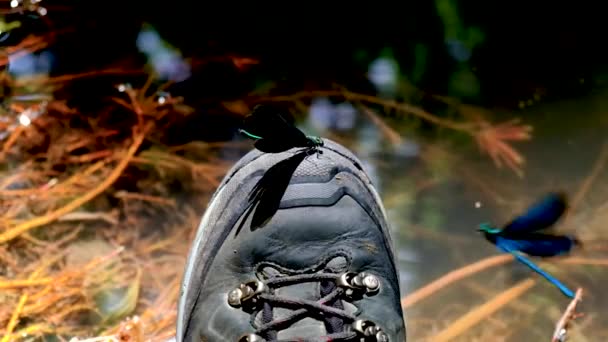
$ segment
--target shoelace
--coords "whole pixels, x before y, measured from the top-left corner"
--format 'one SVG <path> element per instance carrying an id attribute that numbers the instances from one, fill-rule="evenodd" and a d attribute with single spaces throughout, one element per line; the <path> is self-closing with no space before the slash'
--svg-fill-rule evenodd
<path id="1" fill-rule="evenodd" d="M 278 342 L 301 341 L 305 339 L 277 340 L 278 331 L 288 328 L 300 320 L 309 317 L 324 321 L 328 334 L 313 340 L 334 341 L 378 341 L 385 342 L 389 341 L 387 335 L 374 323 L 370 321 L 358 320 L 356 316 L 344 309 L 342 300 L 348 301 L 363 295 L 372 295 L 376 293 L 380 286 L 378 278 L 370 274 L 364 273 L 347 273 L 341 274 L 321 272 L 313 274 L 306 274 L 275 277 L 263 282 L 259 280 L 253 280 L 240 285 L 229 293 L 228 298 L 229 304 L 234 307 L 239 307 L 251 314 L 250 323 L 255 331 L 240 338 L 238 342 L 251 342 L 274 341 Z M 321 283 L 320 300 L 310 300 L 273 294 L 275 288 L 307 282 L 317 282 Z M 294 310 L 287 315 L 274 319 L 274 308 L 281 308 Z M 261 325 L 258 318 L 261 312 Z"/>

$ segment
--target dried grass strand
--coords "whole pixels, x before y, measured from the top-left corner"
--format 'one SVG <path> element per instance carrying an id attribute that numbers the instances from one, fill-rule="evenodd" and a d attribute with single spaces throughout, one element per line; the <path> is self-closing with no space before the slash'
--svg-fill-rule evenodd
<path id="1" fill-rule="evenodd" d="M 490 316 L 510 302 L 521 296 L 534 286 L 536 283 L 533 279 L 528 278 L 496 296 L 487 302 L 470 311 L 433 337 L 431 340 L 435 342 L 444 342 L 449 341 L 457 337 Z"/>
<path id="2" fill-rule="evenodd" d="M 16 308 L 13 313 L 8 323 L 5 333 L 5 335 L 1 341 L 2 342 L 9 342 L 9 340 L 15 327 L 16 327 L 19 321 L 19 318 L 24 307 L 26 302 L 27 302 L 28 296 L 27 294 L 23 294 L 20 298 Z"/>
<path id="3" fill-rule="evenodd" d="M 605 165 L 608 160 L 608 141 L 602 145 L 599 155 L 596 160 L 591 171 L 587 177 L 583 181 L 578 191 L 573 198 L 570 204 L 570 208 L 566 214 L 565 219 L 569 219 L 572 215 L 572 214 L 581 203 L 583 199 L 586 195 L 594 182 L 600 174 Z"/>
<path id="4" fill-rule="evenodd" d="M 502 254 L 483 259 L 450 272 L 430 283 L 402 298 L 401 302 L 401 306 L 405 309 L 430 296 L 445 287 L 455 282 L 484 270 L 504 264 L 514 260 L 513 256 L 509 254 Z"/>
<path id="5" fill-rule="evenodd" d="M 576 314 L 576 308 L 578 303 L 582 301 L 583 290 L 580 287 L 576 292 L 575 296 L 569 304 L 561 317 L 558 321 L 555 328 L 552 339 L 552 342 L 558 342 L 562 340 L 561 335 L 567 332 L 567 328 L 570 322 L 575 318 Z"/>
<path id="6" fill-rule="evenodd" d="M 66 214 L 76 209 L 102 193 L 116 181 L 127 167 L 130 161 L 145 138 L 145 130 L 135 136 L 134 140 L 123 158 L 112 172 L 98 185 L 90 191 L 68 203 L 68 204 L 58 209 L 47 214 L 22 223 L 0 234 L 0 244 L 13 240 L 22 234 L 30 230 L 52 222 Z"/>

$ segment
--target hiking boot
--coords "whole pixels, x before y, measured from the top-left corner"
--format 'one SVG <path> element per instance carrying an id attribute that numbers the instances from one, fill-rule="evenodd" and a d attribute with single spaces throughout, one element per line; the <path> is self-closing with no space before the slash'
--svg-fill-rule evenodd
<path id="1" fill-rule="evenodd" d="M 376 191 L 357 159 L 344 147 L 325 139 L 325 145 L 304 158 L 287 180 L 288 184 L 277 200 L 278 210 L 260 226 L 251 226 L 252 215 L 247 215 L 250 195 L 260 178 L 272 167 L 294 155 L 299 149 L 293 149 L 280 153 L 264 153 L 254 150 L 243 157 L 228 173 L 212 198 L 202 219 L 188 258 L 178 306 L 177 341 L 405 341 L 405 327 L 400 301 L 400 292 L 393 248 L 384 210 Z"/>

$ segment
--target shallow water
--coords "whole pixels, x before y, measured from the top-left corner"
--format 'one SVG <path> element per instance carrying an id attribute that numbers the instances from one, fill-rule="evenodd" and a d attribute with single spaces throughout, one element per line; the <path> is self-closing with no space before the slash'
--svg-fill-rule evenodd
<path id="1" fill-rule="evenodd" d="M 391 156 L 388 150 L 358 153 L 376 177 L 392 226 L 397 246 L 402 295 L 406 296 L 450 271 L 499 253 L 474 230 L 478 224 L 487 221 L 503 224 L 546 192 L 553 190 L 565 190 L 571 198 L 578 196 L 586 180 L 590 185 L 569 218 L 561 221 L 557 227 L 561 231 L 578 234 L 586 244 L 585 251 L 574 251 L 573 256 L 606 259 L 606 252 L 602 253 L 603 239 L 608 232 L 603 223 L 608 216 L 608 190 L 607 185 L 608 165 L 598 172 L 593 181 L 588 180 L 603 146 L 607 141 L 608 116 L 603 113 L 608 106 L 607 94 L 595 94 L 584 98 L 539 106 L 514 114 L 534 127 L 533 140 L 515 145 L 526 158 L 525 177 L 519 178 L 510 170 L 496 168 L 490 160 L 473 149 L 457 146 L 441 147 L 455 158 L 440 160 L 441 167 L 432 166 L 415 158 L 374 158 L 379 154 Z M 536 285 L 515 300 L 518 304 L 509 304 L 475 325 L 457 339 L 463 341 L 550 341 L 556 321 L 569 300 L 549 283 L 522 265 L 510 263 L 490 268 L 451 284 L 405 309 L 409 339 L 416 341 L 433 336 L 469 311 L 528 277 L 536 280 Z M 608 280 L 606 266 L 568 265 L 546 262 L 545 267 L 571 288 L 583 287 L 585 295 L 581 311 L 585 313 L 570 333 L 570 341 L 605 341 L 608 331 L 605 327 L 608 304 L 602 283 Z M 421 147 L 437 145 L 436 141 L 416 141 Z"/>

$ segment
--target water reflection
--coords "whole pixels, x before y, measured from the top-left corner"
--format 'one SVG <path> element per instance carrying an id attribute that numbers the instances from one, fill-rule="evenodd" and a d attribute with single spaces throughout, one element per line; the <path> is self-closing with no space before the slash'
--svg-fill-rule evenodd
<path id="1" fill-rule="evenodd" d="M 398 150 L 379 142 L 383 139 L 374 127 L 360 128 L 356 134 L 355 152 L 365 155 L 378 154 L 395 156 L 396 163 L 386 163 L 386 159 L 371 158 L 382 184 L 379 190 L 384 200 L 397 242 L 402 291 L 406 295 L 451 271 L 471 263 L 499 253 L 492 246 L 488 246 L 475 230 L 478 223 L 486 221 L 503 222 L 548 191 L 564 189 L 574 198 L 588 178 L 600 153 L 608 124 L 602 115 L 591 115 L 608 106 L 608 100 L 598 104 L 595 97 L 536 108 L 525 119 L 535 127 L 533 141 L 518 146 L 528 159 L 525 178 L 521 179 L 506 170 L 497 169 L 487 158 L 480 157 L 479 153 L 454 146 L 446 151 L 457 158 L 441 160 L 448 172 L 439 178 L 433 177 L 432 156 L 427 154 L 423 162 L 411 164 L 397 158 Z M 468 312 L 526 278 L 533 278 L 537 283 L 513 304 L 497 311 L 492 317 L 503 322 L 500 329 L 487 319 L 458 337 L 455 341 L 500 340 L 534 341 L 549 340 L 556 322 L 568 301 L 547 282 L 521 265 L 508 264 L 492 268 L 451 285 L 407 309 L 408 335 L 413 341 L 428 338 Z M 574 253 L 575 257 L 605 258 L 605 243 L 597 242 L 608 235 L 605 225 L 608 187 L 607 164 L 593 182 L 583 200 L 576 207 L 570 218 L 557 226 L 558 230 L 576 234 L 596 247 Z M 571 333 L 571 340 L 590 341 L 602 340 L 604 316 L 608 313 L 602 283 L 608 279 L 604 266 L 581 266 L 539 261 L 548 271 L 574 287 L 583 287 L 587 297 L 583 311 L 595 318 L 579 324 L 589 324 L 585 330 Z M 559 121 L 554 114 L 567 111 L 574 106 L 586 120 Z M 419 141 L 401 149 L 420 152 L 418 145 L 435 145 L 435 141 Z M 410 165 L 410 172 L 398 165 Z M 551 112 L 554 116 L 543 116 L 542 112 Z"/>
<path id="2" fill-rule="evenodd" d="M 24 77 L 39 74 L 47 74 L 51 72 L 52 63 L 54 59 L 52 54 L 48 51 L 45 51 L 38 54 L 30 53 L 22 55 L 9 57 L 9 64 L 8 71 L 16 78 L 23 76 Z"/>
<path id="3" fill-rule="evenodd" d="M 397 63 L 394 59 L 382 57 L 375 60 L 370 64 L 368 72 L 368 78 L 381 93 L 394 93 L 398 85 L 399 77 L 399 68 Z"/>
<path id="4" fill-rule="evenodd" d="M 311 125 L 317 129 L 324 130 L 330 129 L 338 131 L 346 131 L 351 129 L 355 126 L 356 110 L 351 103 L 341 103 L 334 105 L 326 98 L 316 98 L 312 100 L 309 110 L 309 121 Z"/>
<path id="5" fill-rule="evenodd" d="M 137 38 L 136 44 L 139 50 L 147 56 L 150 63 L 160 78 L 177 82 L 183 81 L 190 77 L 190 65 L 183 60 L 178 50 L 174 48 L 164 41 L 156 31 L 149 26 L 145 25 L 141 30 Z"/>

